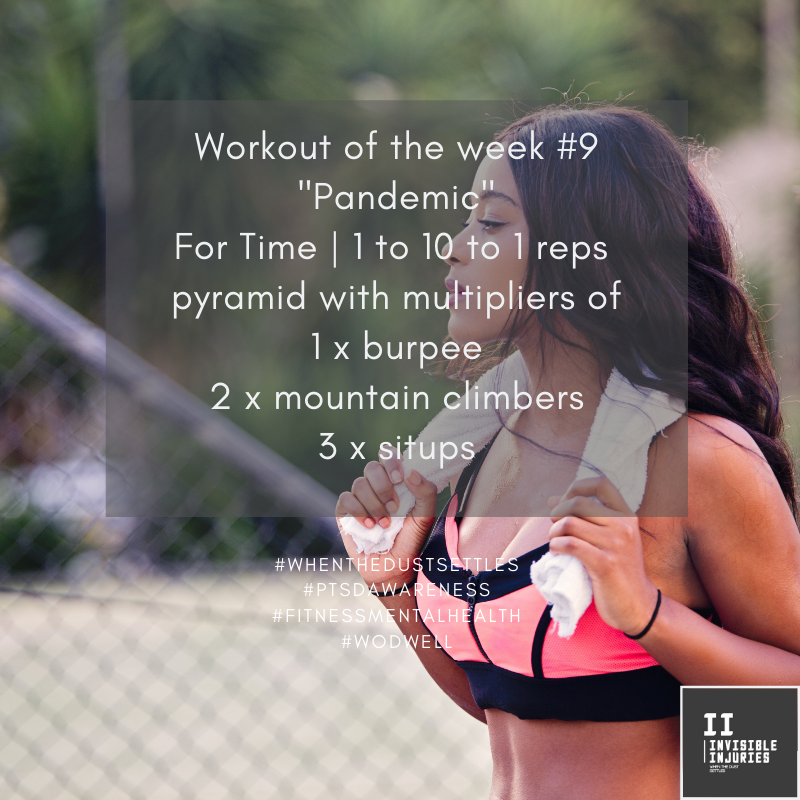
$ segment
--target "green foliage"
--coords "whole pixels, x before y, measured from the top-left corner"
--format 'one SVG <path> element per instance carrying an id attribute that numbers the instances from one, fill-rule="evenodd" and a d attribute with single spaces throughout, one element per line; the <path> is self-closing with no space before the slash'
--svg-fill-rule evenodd
<path id="1" fill-rule="evenodd" d="M 33 230 L 43 239 L 43 249 L 37 265 L 40 277 L 66 299 L 83 310 L 90 310 L 102 289 L 102 232 L 98 193 L 96 143 L 96 106 L 93 85 L 95 22 L 95 5 L 81 0 L 49 0 L 45 2 L 6 2 L 0 8 L 0 175 L 9 198 L 5 231 Z"/>
<path id="2" fill-rule="evenodd" d="M 649 77 L 650 68 L 636 57 L 635 33 L 637 16 L 629 0 L 611 0 L 602 4 L 585 0 L 566 0 L 557 4 L 544 0 L 506 0 L 503 13 L 495 22 L 495 35 L 482 61 L 487 76 L 499 92 L 538 103 L 559 101 L 557 93 L 539 94 L 545 86 L 565 91 L 574 83 L 574 93 L 592 84 L 589 93 L 592 99 L 613 99 L 638 87 Z"/>
<path id="3" fill-rule="evenodd" d="M 194 2 L 175 0 L 167 4 L 161 0 L 133 0 L 128 7 L 128 45 L 130 64 L 130 90 L 132 99 L 165 100 L 206 100 L 252 98 L 269 99 L 265 81 L 271 73 L 276 57 L 292 33 L 299 29 L 298 15 L 289 6 L 274 2 L 253 2 L 249 0 L 219 0 L 215 2 Z"/>
<path id="4" fill-rule="evenodd" d="M 171 527 L 155 536 L 151 542 L 150 553 L 155 559 L 169 563 L 204 561 L 208 560 L 225 563 L 247 556 L 256 556 L 263 548 L 255 536 L 255 527 L 251 521 L 245 519 L 237 520 L 228 520 L 201 518 L 194 518 L 183 521 L 177 529 Z"/>
<path id="5" fill-rule="evenodd" d="M 201 517 L 197 518 L 154 521 L 144 543 L 149 558 L 165 567 L 184 567 L 212 562 L 220 566 L 250 565 L 259 561 L 288 553 L 310 557 L 328 555 L 339 551 L 335 542 L 320 532 L 304 527 L 303 521 L 293 518 L 238 519 Z"/>
<path id="6" fill-rule="evenodd" d="M 689 99 L 690 135 L 700 135 L 708 144 L 718 144 L 729 131 L 757 122 L 763 112 L 763 57 L 761 17 L 763 3 L 752 0 L 727 0 L 723 3 L 710 0 L 639 0 L 640 18 L 636 27 L 641 45 L 639 59 L 649 62 L 652 76 L 645 86 L 648 93 L 636 92 L 644 98 Z"/>
<path id="7" fill-rule="evenodd" d="M 607 0 L 505 0 L 495 5 L 469 0 L 161 0 L 119 0 L 124 4 L 131 96 L 135 99 L 348 99 L 371 81 L 379 95 L 414 99 L 514 99 L 524 106 L 559 101 L 558 91 L 587 89 L 592 100 L 630 95 L 633 103 L 673 98 L 690 100 L 690 131 L 715 144 L 727 131 L 758 118 L 761 112 L 761 3 L 756 0 Z M 84 312 L 97 312 L 102 286 L 102 219 L 98 189 L 95 72 L 104 0 L 8 0 L 0 5 L 0 177 L 9 200 L 3 235 L 33 231 L 44 246 L 35 259 L 36 277 Z"/>
<path id="8" fill-rule="evenodd" d="M 306 27 L 292 38 L 292 44 L 280 61 L 280 70 L 270 84 L 275 95 L 283 99 L 350 98 L 359 81 L 376 75 L 387 78 L 398 87 L 401 97 L 413 99 L 447 98 L 452 99 L 472 99 L 485 96 L 485 84 L 480 75 L 480 42 L 486 14 L 481 4 L 459 0 L 340 0 L 336 2 L 314 3 Z"/>
<path id="9" fill-rule="evenodd" d="M 33 391 L 47 383 L 58 385 L 65 403 L 77 404 L 93 384 L 91 377 L 76 365 L 72 357 L 56 346 L 44 343 L 41 334 L 30 325 L 11 314 L 4 308 L 0 307 L 0 382 L 6 392 L 20 387 L 24 390 Z M 30 361 L 35 353 L 35 367 Z M 20 372 L 20 365 L 24 366 L 24 371 Z M 7 393 L 2 400 L 7 401 Z"/>
<path id="10" fill-rule="evenodd" d="M 54 522 L 35 508 L 28 507 L 19 515 L 8 515 L 0 508 L 0 578 L 9 574 L 39 571 L 56 572 L 62 569 L 81 549 L 80 543 L 70 537 Z"/>

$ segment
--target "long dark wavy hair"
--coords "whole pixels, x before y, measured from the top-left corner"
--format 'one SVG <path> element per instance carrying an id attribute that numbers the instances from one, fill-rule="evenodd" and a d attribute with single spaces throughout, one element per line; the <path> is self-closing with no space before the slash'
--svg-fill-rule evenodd
<path id="1" fill-rule="evenodd" d="M 685 400 L 688 410 L 716 415 L 737 423 L 753 437 L 777 479 L 784 495 L 797 518 L 793 461 L 783 433 L 778 387 L 758 318 L 740 281 L 729 230 L 693 163 L 692 154 L 663 123 L 643 111 L 619 106 L 569 104 L 541 109 L 511 123 L 494 137 L 502 143 L 523 142 L 530 152 L 531 134 L 548 149 L 546 159 L 509 159 L 529 227 L 529 259 L 523 292 L 573 292 L 576 306 L 565 315 L 559 309 L 519 310 L 509 319 L 502 356 L 537 321 L 542 349 L 555 339 L 574 347 L 587 348 L 570 340 L 564 319 L 589 342 L 599 366 L 610 363 L 634 384 L 664 391 Z M 573 269 L 570 260 L 551 258 L 548 246 L 539 255 L 538 242 L 605 242 L 607 259 L 587 258 Z M 594 310 L 578 300 L 597 290 L 607 294 L 616 278 L 625 290 L 615 309 Z M 597 146 L 586 159 L 580 146 L 571 158 L 554 158 L 563 136 L 578 138 L 587 132 L 596 135 Z"/>

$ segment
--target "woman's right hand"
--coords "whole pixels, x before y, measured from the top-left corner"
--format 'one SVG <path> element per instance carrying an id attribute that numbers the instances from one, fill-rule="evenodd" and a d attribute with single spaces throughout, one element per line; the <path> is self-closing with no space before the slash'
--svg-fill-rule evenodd
<path id="1" fill-rule="evenodd" d="M 368 555 L 358 552 L 354 541 L 349 535 L 342 533 L 345 548 L 367 584 L 374 585 L 380 591 L 392 589 L 411 580 L 414 572 L 414 559 L 418 557 L 434 522 L 437 493 L 436 486 L 414 470 L 405 476 L 401 457 L 394 457 L 381 463 L 373 461 L 367 464 L 363 476 L 355 480 L 351 491 L 340 494 L 336 509 L 337 522 L 348 513 L 368 528 L 390 526 L 390 516 L 397 511 L 399 499 L 395 487 L 404 483 L 416 501 L 397 536 L 390 552 Z"/>

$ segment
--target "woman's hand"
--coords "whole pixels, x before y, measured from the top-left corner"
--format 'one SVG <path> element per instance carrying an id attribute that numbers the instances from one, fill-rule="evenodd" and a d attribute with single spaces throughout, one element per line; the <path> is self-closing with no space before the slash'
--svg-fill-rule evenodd
<path id="1" fill-rule="evenodd" d="M 402 458 L 398 457 L 382 462 L 369 462 L 365 468 L 363 476 L 355 480 L 351 491 L 342 493 L 336 507 L 337 523 L 343 515 L 350 514 L 359 522 L 369 528 L 389 526 L 391 515 L 397 511 L 399 499 L 395 487 L 404 483 L 416 500 L 415 504 L 398 534 L 390 551 L 386 553 L 369 555 L 358 553 L 353 539 L 349 535 L 341 534 L 345 547 L 366 583 L 371 586 L 375 584 L 379 591 L 390 590 L 411 580 L 414 572 L 414 560 L 420 553 L 435 518 L 437 490 L 435 484 L 425 479 L 414 469 L 405 479 Z"/>
<path id="2" fill-rule="evenodd" d="M 595 605 L 602 619 L 609 625 L 631 636 L 641 632 L 650 620 L 657 601 L 657 590 L 646 574 L 638 519 L 626 504 L 616 487 L 605 476 L 575 481 L 561 498 L 551 498 L 553 524 L 549 533 L 551 552 L 574 555 L 582 562 L 592 581 Z"/>

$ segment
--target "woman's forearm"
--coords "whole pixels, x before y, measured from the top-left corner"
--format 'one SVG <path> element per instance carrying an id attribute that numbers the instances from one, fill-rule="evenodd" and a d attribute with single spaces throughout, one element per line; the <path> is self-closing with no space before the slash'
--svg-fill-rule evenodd
<path id="1" fill-rule="evenodd" d="M 657 618 L 651 629 L 639 642 L 661 665 L 682 683 L 688 685 L 800 685 L 800 656 L 777 647 L 748 639 L 718 627 L 678 602 L 664 596 Z"/>
<path id="2" fill-rule="evenodd" d="M 485 712 L 477 706 L 471 692 L 466 674 L 441 648 L 434 646 L 436 640 L 419 620 L 414 598 L 403 594 L 382 598 L 381 601 L 395 621 L 408 642 L 412 644 L 417 655 L 425 669 L 438 685 L 455 703 L 469 714 L 482 722 L 486 722 Z"/>

